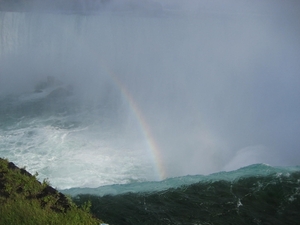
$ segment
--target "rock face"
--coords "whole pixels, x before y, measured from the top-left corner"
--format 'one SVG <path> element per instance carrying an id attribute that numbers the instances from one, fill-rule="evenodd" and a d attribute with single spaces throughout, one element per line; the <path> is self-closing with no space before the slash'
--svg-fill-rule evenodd
<path id="1" fill-rule="evenodd" d="M 49 185 L 45 181 L 42 183 L 36 180 L 36 177 L 31 174 L 24 169 L 18 168 L 15 164 L 4 159 L 0 158 L 0 198 L 0 203 L 5 200 L 13 197 L 17 195 L 23 195 L 27 200 L 34 199 L 40 201 L 42 208 L 47 206 L 52 210 L 56 212 L 65 212 L 71 208 L 71 203 L 66 196 L 59 192 L 55 189 Z"/>
<path id="2" fill-rule="evenodd" d="M 47 76 L 47 77 L 46 81 L 42 81 L 36 84 L 35 87 L 35 92 L 37 93 L 41 92 L 45 89 L 59 84 L 61 83 L 54 78 L 56 77 L 51 76 Z"/>
<path id="3" fill-rule="evenodd" d="M 57 87 L 59 88 L 54 89 L 49 95 L 48 94 L 46 98 L 49 99 L 58 99 L 58 98 L 70 96 L 72 93 L 71 88 Z"/>

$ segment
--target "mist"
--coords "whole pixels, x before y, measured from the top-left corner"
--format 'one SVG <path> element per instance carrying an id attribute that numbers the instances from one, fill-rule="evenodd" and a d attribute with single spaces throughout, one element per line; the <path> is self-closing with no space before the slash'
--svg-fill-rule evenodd
<path id="1" fill-rule="evenodd" d="M 141 132 L 132 118 L 135 117 L 126 100 L 113 80 L 112 76 L 117 78 L 130 94 L 144 117 L 159 148 L 167 177 L 191 174 L 206 174 L 223 170 L 231 170 L 254 163 L 265 163 L 275 166 L 294 166 L 300 163 L 299 139 L 300 129 L 300 72 L 300 33 L 299 18 L 296 12 L 300 5 L 294 1 L 255 1 L 251 4 L 247 1 L 198 1 L 148 1 L 117 1 L 105 2 L 105 10 L 92 15 L 39 13 L 21 14 L 1 12 L 0 21 L 0 92 L 1 96 L 32 91 L 33 85 L 49 76 L 53 76 L 65 83 L 72 85 L 80 104 L 90 103 L 96 105 L 108 91 L 112 94 L 105 101 L 114 101 L 113 111 L 111 120 L 122 126 L 122 133 Z"/>

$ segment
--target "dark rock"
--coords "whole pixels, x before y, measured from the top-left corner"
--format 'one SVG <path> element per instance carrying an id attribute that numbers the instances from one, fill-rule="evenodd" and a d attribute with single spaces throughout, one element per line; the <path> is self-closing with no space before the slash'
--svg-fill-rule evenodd
<path id="1" fill-rule="evenodd" d="M 49 94 L 48 94 L 46 98 L 49 99 L 56 99 L 64 97 L 67 97 L 71 95 L 72 94 L 71 90 L 68 89 L 70 88 L 59 87 L 58 88 L 54 90 Z"/>

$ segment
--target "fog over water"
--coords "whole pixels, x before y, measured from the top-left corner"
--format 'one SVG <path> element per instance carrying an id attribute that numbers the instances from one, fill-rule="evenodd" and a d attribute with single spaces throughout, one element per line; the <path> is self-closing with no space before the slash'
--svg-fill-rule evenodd
<path id="1" fill-rule="evenodd" d="M 130 162 L 130 168 L 123 173 L 130 178 L 130 172 L 137 174 L 137 179 L 158 179 L 153 173 L 160 166 L 167 177 L 195 174 L 206 174 L 223 170 L 231 170 L 255 163 L 266 163 L 275 166 L 300 165 L 300 146 L 299 142 L 300 128 L 300 29 L 297 11 L 299 4 L 295 1 L 255 1 L 251 3 L 244 1 L 177 1 L 165 0 L 158 3 L 150 0 L 145 2 L 129 1 L 111 1 L 103 11 L 91 15 L 78 13 L 0 12 L 0 98 L 8 95 L 30 93 L 36 84 L 46 80 L 49 75 L 72 88 L 72 108 L 76 104 L 72 119 L 64 114 L 67 120 L 79 120 L 78 129 L 86 130 L 80 136 L 90 151 L 83 153 L 74 140 L 78 140 L 78 136 L 59 129 L 54 130 L 58 136 L 49 131 L 44 140 L 32 142 L 43 148 L 49 141 L 52 147 L 69 153 L 60 157 L 75 157 L 79 166 L 80 158 L 84 163 L 75 169 L 78 173 L 86 164 L 94 165 L 84 176 L 101 171 L 96 161 L 101 159 L 103 151 L 98 148 L 114 146 L 114 158 L 107 159 L 105 166 L 114 171 L 115 176 Z M 62 161 L 54 167 L 45 159 L 46 166 L 28 167 L 38 170 L 63 170 Z M 8 143 L 8 134 L 2 122 L 1 144 L 3 153 Z M 70 138 L 70 146 L 57 147 L 55 140 L 64 136 Z M 121 148 L 130 149 L 139 148 L 131 157 Z M 117 161 L 117 154 L 123 159 L 128 156 L 128 161 Z M 5 152 L 5 157 L 16 157 L 16 153 L 12 154 Z M 106 183 L 119 182 L 117 177 Z M 155 141 L 156 147 L 151 146 L 150 138 Z M 25 165 L 26 157 L 17 163 Z M 65 163 L 72 165 L 74 161 L 66 159 Z M 50 173 L 44 172 L 45 177 L 51 177 Z"/>

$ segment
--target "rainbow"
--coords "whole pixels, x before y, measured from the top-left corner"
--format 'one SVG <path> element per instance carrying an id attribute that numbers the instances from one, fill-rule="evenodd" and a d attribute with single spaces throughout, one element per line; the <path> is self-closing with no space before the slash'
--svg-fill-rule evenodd
<path id="1" fill-rule="evenodd" d="M 129 91 L 116 75 L 113 70 L 108 67 L 109 66 L 105 66 L 101 65 L 106 69 L 106 71 L 121 92 L 123 96 L 128 103 L 132 111 L 136 118 L 144 137 L 147 142 L 148 147 L 155 166 L 156 171 L 160 180 L 162 180 L 166 178 L 166 171 L 163 162 L 163 158 L 160 152 L 160 149 L 158 145 L 153 136 L 151 129 L 136 102 Z"/>

